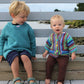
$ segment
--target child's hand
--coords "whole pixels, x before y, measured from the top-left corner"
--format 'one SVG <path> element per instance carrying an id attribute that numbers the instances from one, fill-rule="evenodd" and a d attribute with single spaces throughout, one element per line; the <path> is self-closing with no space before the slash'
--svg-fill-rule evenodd
<path id="1" fill-rule="evenodd" d="M 36 60 L 37 58 L 36 57 L 32 57 L 32 60 Z"/>
<path id="2" fill-rule="evenodd" d="M 0 62 L 2 62 L 2 60 L 3 56 L 0 56 Z"/>
<path id="3" fill-rule="evenodd" d="M 44 52 L 42 56 L 45 58 L 47 54 Z"/>
<path id="4" fill-rule="evenodd" d="M 71 55 L 72 62 L 76 57 L 75 53 L 74 51 Z"/>
<path id="5" fill-rule="evenodd" d="M 47 49 L 43 54 L 42 56 L 45 58 L 47 56 L 48 52 Z"/>

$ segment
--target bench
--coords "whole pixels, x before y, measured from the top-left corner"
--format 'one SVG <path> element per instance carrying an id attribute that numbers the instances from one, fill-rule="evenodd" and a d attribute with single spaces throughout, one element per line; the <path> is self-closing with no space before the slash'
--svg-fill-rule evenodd
<path id="1" fill-rule="evenodd" d="M 36 43 L 37 47 L 36 48 L 36 52 L 37 60 L 33 61 L 32 60 L 33 70 L 33 74 L 36 79 L 37 80 L 44 81 L 45 77 L 45 67 L 46 59 L 42 58 L 42 53 L 43 53 L 45 49 L 44 48 L 45 42 L 50 33 L 54 32 L 49 28 L 49 29 L 44 28 L 42 29 L 39 28 L 35 29 L 33 27 L 36 39 Z M 55 15 L 56 14 L 62 15 L 63 16 L 65 20 L 84 20 L 84 12 L 31 12 L 28 18 L 28 21 L 35 21 L 46 20 L 50 20 L 51 16 Z M 84 80 L 84 57 L 78 57 L 73 61 L 70 60 L 68 66 L 66 76 L 66 80 Z M 2 63 L 0 63 L 0 78 L 1 82 L 3 80 L 8 81 L 6 80 L 11 80 L 13 79 L 13 75 L 12 75 L 10 67 L 6 61 L 2 61 Z M 84 3 L 84 0 L 65 0 L 67 1 L 63 0 L 23 0 L 27 3 L 77 3 L 81 2 L 79 3 Z M 67 32 L 73 37 L 82 38 L 80 37 L 84 38 L 84 28 L 72 28 L 70 29 L 64 29 L 63 31 Z M 9 14 L 8 12 L 0 12 L 0 25 L 1 25 L 0 28 L 2 28 L 2 26 L 5 26 L 6 22 L 13 20 L 12 19 Z M 24 66 L 20 66 L 20 72 L 19 70 L 20 75 L 23 80 L 26 80 L 27 76 L 26 77 L 26 73 L 23 67 Z M 78 51 L 75 53 L 80 54 L 84 54 L 84 44 L 82 45 L 77 45 Z M 54 68 L 53 74 L 52 76 L 52 80 L 56 80 L 57 79 L 57 75 L 58 71 L 57 64 Z M 10 0 L 0 0 L 0 4 L 6 3 L 10 3 Z M 2 25 L 3 22 L 4 25 Z M 54 84 L 54 83 L 55 82 L 51 83 Z M 33 26 L 32 24 L 31 26 Z M 1 33 L 1 29 L 0 31 Z"/>

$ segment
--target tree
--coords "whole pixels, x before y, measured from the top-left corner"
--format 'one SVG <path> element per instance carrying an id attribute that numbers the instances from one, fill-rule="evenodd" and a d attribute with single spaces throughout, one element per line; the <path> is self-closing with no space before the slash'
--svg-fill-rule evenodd
<path id="1" fill-rule="evenodd" d="M 76 11 L 84 11 L 84 3 L 78 3 L 77 6 L 78 8 L 73 9 Z"/>
<path id="2" fill-rule="evenodd" d="M 61 10 L 55 9 L 54 12 L 59 11 Z"/>
<path id="3" fill-rule="evenodd" d="M 78 11 L 78 9 L 76 8 L 74 8 L 74 11 Z"/>

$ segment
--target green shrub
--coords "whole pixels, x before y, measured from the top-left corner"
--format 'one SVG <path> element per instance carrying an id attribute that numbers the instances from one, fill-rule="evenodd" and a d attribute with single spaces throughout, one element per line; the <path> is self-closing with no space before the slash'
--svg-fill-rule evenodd
<path id="1" fill-rule="evenodd" d="M 84 26 L 84 20 L 74 20 L 72 21 L 68 20 L 64 22 L 66 23 L 64 24 L 69 25 L 69 28 L 81 28 L 79 27 Z"/>

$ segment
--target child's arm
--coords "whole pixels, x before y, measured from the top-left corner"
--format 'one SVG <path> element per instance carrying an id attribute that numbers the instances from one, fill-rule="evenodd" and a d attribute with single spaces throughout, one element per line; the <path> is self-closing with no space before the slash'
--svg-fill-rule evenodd
<path id="1" fill-rule="evenodd" d="M 3 28 L 3 30 L 1 31 L 1 34 L 0 34 L 0 62 L 2 62 L 2 59 L 4 56 L 3 56 L 3 47 L 4 47 L 4 44 L 7 38 L 6 37 L 5 31 L 9 30 L 7 28 L 8 28 L 8 24 Z M 6 29 L 7 29 L 7 30 Z"/>
<path id="2" fill-rule="evenodd" d="M 46 49 L 44 53 L 43 54 L 44 59 L 47 55 L 48 53 L 48 52 Z"/>
<path id="3" fill-rule="evenodd" d="M 45 48 L 45 52 L 43 54 L 44 59 L 47 55 L 49 51 L 52 44 L 52 40 L 51 39 L 52 33 L 48 38 L 47 42 L 46 40 Z"/>
<path id="4" fill-rule="evenodd" d="M 76 57 L 75 53 L 77 50 L 77 48 L 75 44 L 74 45 L 74 41 L 72 37 L 68 34 L 67 41 L 67 45 L 69 49 L 69 53 L 71 53 L 71 58 L 73 61 Z"/>
<path id="5" fill-rule="evenodd" d="M 29 36 L 31 49 L 32 53 L 32 57 L 34 57 L 36 60 L 35 56 L 36 52 L 36 42 L 34 33 L 33 29 L 29 26 L 30 27 L 29 30 L 28 34 Z M 32 58 L 32 59 L 33 59 L 34 58 Z"/>
<path id="6" fill-rule="evenodd" d="M 2 62 L 2 60 L 3 56 L 0 56 L 0 62 Z"/>
<path id="7" fill-rule="evenodd" d="M 2 62 L 3 54 L 3 49 L 5 41 L 5 37 L 4 30 L 2 30 L 0 37 L 0 62 Z"/>
<path id="8" fill-rule="evenodd" d="M 74 51 L 71 55 L 72 62 L 76 57 L 76 55 Z"/>

